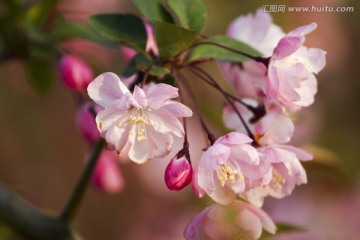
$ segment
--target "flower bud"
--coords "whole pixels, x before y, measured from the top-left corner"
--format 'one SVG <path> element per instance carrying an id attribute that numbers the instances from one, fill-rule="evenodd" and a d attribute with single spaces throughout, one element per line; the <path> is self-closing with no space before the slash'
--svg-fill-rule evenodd
<path id="1" fill-rule="evenodd" d="M 115 193 L 121 191 L 124 187 L 124 181 L 121 173 L 117 163 L 117 159 L 116 154 L 112 151 L 104 150 L 101 154 L 99 158 L 96 166 L 93 173 L 92 178 L 92 182 L 93 186 L 100 190 L 110 193 Z"/>
<path id="2" fill-rule="evenodd" d="M 192 168 L 191 164 L 186 156 L 186 154 L 181 156 L 178 156 L 179 154 L 174 157 L 173 157 L 168 165 L 165 170 L 165 182 L 167 186 L 170 190 L 176 190 L 178 191 L 182 189 L 191 183 L 192 177 Z"/>
<path id="3" fill-rule="evenodd" d="M 65 85 L 70 89 L 76 91 L 82 91 L 86 89 L 88 85 L 94 78 L 93 73 L 91 69 L 82 59 L 69 55 L 64 55 L 61 59 L 59 65 L 59 73 Z"/>
<path id="4" fill-rule="evenodd" d="M 95 117 L 91 111 L 91 105 L 88 101 L 87 103 L 83 104 L 78 110 L 76 114 L 76 123 L 77 127 L 84 139 L 85 139 L 91 143 L 95 142 L 100 137 L 98 129 L 95 121 Z"/>

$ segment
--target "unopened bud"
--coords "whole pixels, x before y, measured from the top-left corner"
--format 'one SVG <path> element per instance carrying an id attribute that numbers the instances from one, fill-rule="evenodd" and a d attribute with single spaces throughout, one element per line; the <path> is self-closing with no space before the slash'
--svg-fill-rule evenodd
<path id="1" fill-rule="evenodd" d="M 91 69 L 82 59 L 69 55 L 64 55 L 61 59 L 59 65 L 59 73 L 65 85 L 70 89 L 76 91 L 82 91 L 86 89 L 88 85 L 94 78 L 93 73 Z"/>
<path id="2" fill-rule="evenodd" d="M 98 189 L 110 193 L 115 193 L 121 191 L 124 187 L 124 181 L 121 173 L 117 163 L 117 159 L 116 154 L 112 151 L 104 150 L 101 154 L 99 158 L 96 166 L 93 173 L 92 178 L 92 184 Z"/>
<path id="3" fill-rule="evenodd" d="M 85 139 L 91 143 L 97 141 L 100 136 L 99 131 L 97 127 L 94 114 L 92 112 L 91 105 L 88 101 L 87 103 L 83 104 L 78 110 L 76 114 L 76 123 L 77 127 L 81 134 L 84 138 Z M 95 111 L 100 109 L 94 109 Z"/>
<path id="4" fill-rule="evenodd" d="M 170 190 L 176 190 L 178 191 L 182 189 L 191 183 L 192 177 L 192 168 L 191 164 L 185 155 L 178 157 L 179 154 L 172 158 L 172 159 L 168 165 L 165 170 L 165 182 L 167 186 Z"/>

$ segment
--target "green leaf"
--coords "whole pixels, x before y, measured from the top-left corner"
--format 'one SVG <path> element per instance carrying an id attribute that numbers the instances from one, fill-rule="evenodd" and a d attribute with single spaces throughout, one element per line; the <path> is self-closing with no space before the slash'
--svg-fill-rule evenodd
<path id="1" fill-rule="evenodd" d="M 205 25 L 207 16 L 207 7 L 205 3 L 201 0 L 166 0 L 168 7 L 173 11 L 174 15 L 178 18 L 180 25 L 188 29 L 196 31 L 199 35 L 203 29 Z"/>
<path id="2" fill-rule="evenodd" d="M 195 31 L 192 31 L 175 25 L 162 22 L 156 21 L 154 25 L 155 29 L 155 34 L 160 56 L 167 58 L 172 57 L 186 49 L 196 40 L 197 35 Z"/>
<path id="3" fill-rule="evenodd" d="M 128 64 L 124 71 L 122 73 L 123 76 L 128 77 L 140 71 L 144 73 L 151 64 L 151 60 L 142 54 L 137 54 Z M 161 76 L 166 75 L 170 73 L 170 69 L 164 67 L 158 66 L 154 64 L 151 68 L 149 74 L 155 76 Z"/>
<path id="4" fill-rule="evenodd" d="M 136 68 L 143 72 L 145 72 L 147 69 L 151 64 L 152 63 L 150 59 L 141 54 L 138 54 L 135 58 Z M 150 75 L 156 76 L 160 76 L 165 75 L 170 73 L 170 69 L 159 66 L 153 64 L 150 70 Z"/>
<path id="5" fill-rule="evenodd" d="M 27 63 L 26 65 L 27 75 L 27 79 L 30 86 L 35 90 L 40 93 L 44 93 L 48 91 L 52 87 L 53 71 L 53 70 L 48 62 L 47 62 L 32 60 L 32 61 Z"/>
<path id="6" fill-rule="evenodd" d="M 148 20 L 153 21 L 159 21 L 171 23 L 175 23 L 174 22 L 171 16 L 167 10 L 162 6 L 161 1 L 162 0 L 133 0 L 133 2 L 139 10 Z"/>
<path id="7" fill-rule="evenodd" d="M 74 38 L 80 38 L 89 40 L 97 42 L 101 41 L 102 38 L 98 35 L 93 32 L 89 27 L 83 24 L 78 22 L 73 22 L 61 21 L 55 25 L 51 30 L 49 33 L 48 38 L 51 41 L 61 41 Z"/>
<path id="8" fill-rule="evenodd" d="M 284 233 L 292 233 L 306 231 L 301 227 L 289 224 L 283 223 L 278 223 L 276 224 L 277 228 L 276 235 Z M 262 236 L 261 234 L 260 240 L 264 240 L 270 237 L 275 236 L 265 231 L 263 231 Z"/>
<path id="9" fill-rule="evenodd" d="M 220 47 L 208 44 L 205 44 L 206 42 L 218 44 L 246 53 L 253 56 L 262 56 L 259 52 L 252 48 L 248 45 L 244 43 L 226 36 L 214 36 L 203 40 L 199 43 L 204 42 L 204 44 L 198 46 L 193 50 L 189 60 L 195 60 L 203 58 L 212 58 L 218 60 L 233 62 L 242 62 L 250 59 L 238 53 L 235 53 Z"/>
<path id="10" fill-rule="evenodd" d="M 138 17 L 134 15 L 128 14 L 101 14 L 97 15 L 94 15 L 90 17 L 88 22 L 90 26 L 95 32 L 104 37 L 110 40 L 119 42 L 124 43 L 132 47 L 136 50 L 141 52 L 145 52 L 146 45 L 147 39 L 147 35 L 145 27 L 143 21 Z"/>

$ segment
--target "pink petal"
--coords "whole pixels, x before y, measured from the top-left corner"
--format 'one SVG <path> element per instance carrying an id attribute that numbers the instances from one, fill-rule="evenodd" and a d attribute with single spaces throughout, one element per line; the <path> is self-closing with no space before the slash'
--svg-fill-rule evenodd
<path id="1" fill-rule="evenodd" d="M 313 22 L 313 23 L 299 27 L 291 31 L 286 35 L 290 36 L 303 36 L 310 33 L 316 29 L 317 27 L 317 23 Z"/>
<path id="2" fill-rule="evenodd" d="M 253 140 L 244 134 L 236 132 L 231 132 L 221 137 L 216 140 L 216 143 L 218 143 L 226 145 L 239 145 L 249 143 L 253 141 Z"/>
<path id="3" fill-rule="evenodd" d="M 145 92 L 146 96 L 148 100 L 148 105 L 153 109 L 158 109 L 162 107 L 165 103 L 167 100 L 178 97 L 178 89 L 169 85 L 161 83 L 159 84 L 155 84 L 150 86 Z"/>
<path id="4" fill-rule="evenodd" d="M 258 135 L 263 135 L 260 140 L 260 144 L 265 144 L 284 143 L 289 142 L 294 131 L 294 125 L 291 119 L 287 117 L 281 113 L 275 114 L 268 113 L 268 115 L 262 118 L 256 127 L 255 133 Z M 260 132 L 261 127 L 264 131 Z"/>
<path id="5" fill-rule="evenodd" d="M 198 167 L 196 167 L 193 172 L 192 181 L 192 189 L 196 196 L 199 198 L 203 197 L 205 193 L 205 191 L 199 186 L 198 181 Z"/>
<path id="6" fill-rule="evenodd" d="M 171 133 L 177 136 L 182 137 L 184 136 L 184 129 L 180 121 L 170 113 L 168 111 L 160 109 L 156 109 L 158 110 L 154 110 L 151 112 L 147 113 L 148 117 L 152 122 L 155 130 L 162 133 Z"/>
<path id="7" fill-rule="evenodd" d="M 256 149 L 253 147 L 247 144 L 242 144 L 244 145 L 237 146 L 233 146 L 231 149 L 231 157 L 232 161 L 241 162 L 245 162 L 251 165 L 258 165 L 260 161 L 260 158 L 258 153 Z"/>
<path id="8" fill-rule="evenodd" d="M 148 127 L 147 128 L 148 139 L 149 137 L 155 145 L 155 149 L 154 154 L 155 157 L 164 157 L 170 153 L 174 140 L 173 141 L 173 136 L 169 134 L 165 134 L 155 131 L 152 126 Z"/>
<path id="9" fill-rule="evenodd" d="M 141 164 L 145 163 L 153 158 L 156 145 L 155 144 L 151 139 L 138 140 L 137 138 L 138 126 L 134 124 L 134 134 L 130 134 L 129 139 L 130 143 L 131 141 L 131 146 L 129 150 L 128 155 L 129 159 L 135 162 L 136 163 Z"/>
<path id="10" fill-rule="evenodd" d="M 302 98 L 298 101 L 294 102 L 294 104 L 305 107 L 310 105 L 313 104 L 313 103 L 315 99 L 315 95 L 317 91 L 317 81 L 314 75 L 310 73 L 309 74 L 306 80 L 301 87 L 302 88 L 297 89 L 297 91 L 301 97 Z"/>
<path id="11" fill-rule="evenodd" d="M 286 36 L 280 40 L 277 46 L 274 51 L 273 57 L 271 57 L 275 60 L 279 60 L 284 58 L 292 54 L 298 50 L 301 47 L 302 43 L 301 38 L 299 37 Z"/>
<path id="12" fill-rule="evenodd" d="M 281 148 L 294 153 L 297 157 L 298 158 L 303 161 L 308 161 L 313 159 L 313 155 L 310 153 L 302 149 L 289 145 L 277 145 L 277 147 Z"/>
<path id="13" fill-rule="evenodd" d="M 310 64 L 310 69 L 307 69 L 310 71 L 317 74 L 318 73 L 324 68 L 326 64 L 326 60 L 325 55 L 326 57 L 327 52 L 317 48 L 304 48 L 304 50 L 299 53 L 299 55 L 308 60 Z"/>
<path id="14" fill-rule="evenodd" d="M 259 219 L 261 222 L 263 228 L 268 232 L 272 234 L 275 234 L 276 230 L 276 226 L 273 221 L 266 212 L 265 212 L 261 209 L 256 207 L 249 204 L 247 204 L 247 208 L 259 217 Z"/>
<path id="15" fill-rule="evenodd" d="M 247 209 L 246 205 L 242 207 L 242 211 L 239 211 L 240 213 L 238 217 L 236 219 L 236 225 L 248 234 L 249 239 L 257 239 L 261 236 L 262 230 L 262 225 L 260 220 L 257 215 L 252 212 L 251 210 Z"/>
<path id="16" fill-rule="evenodd" d="M 232 190 L 226 187 L 223 187 L 221 186 L 219 181 L 214 181 L 214 190 L 211 192 L 207 192 L 210 197 L 216 202 L 222 205 L 227 205 L 231 203 L 235 199 L 236 195 Z"/>
<path id="17" fill-rule="evenodd" d="M 147 34 L 147 38 L 146 51 L 148 52 L 152 51 L 155 55 L 159 55 L 158 49 L 155 38 L 153 29 L 151 24 L 147 22 L 144 22 Z"/>
<path id="18" fill-rule="evenodd" d="M 134 98 L 139 105 L 140 106 L 143 108 L 146 108 L 148 104 L 148 101 L 145 94 L 144 90 L 137 86 L 135 86 L 133 95 L 134 97 Z"/>
<path id="19" fill-rule="evenodd" d="M 187 117 L 191 117 L 193 114 L 192 110 L 185 105 L 181 103 L 174 101 L 169 100 L 162 108 L 163 109 L 164 109 L 171 113 L 174 117 L 178 118 Z"/>
<path id="20" fill-rule="evenodd" d="M 116 100 L 120 99 L 124 94 L 130 92 L 127 88 L 116 74 L 109 72 L 100 75 L 88 85 L 88 93 L 91 99 L 101 106 L 105 107 L 109 105 Z"/>
<path id="21" fill-rule="evenodd" d="M 117 123 L 120 123 L 126 120 L 127 116 L 127 109 L 126 111 L 122 111 L 117 108 L 111 107 L 109 107 L 99 112 L 96 117 L 97 126 L 101 132 L 106 131 L 108 128 Z"/>
<path id="22" fill-rule="evenodd" d="M 231 148 L 227 146 L 219 143 L 215 143 L 213 146 L 209 147 L 205 153 L 203 153 L 203 155 L 199 163 L 200 168 L 205 168 L 214 170 L 217 169 L 218 165 L 221 164 L 225 164 L 228 160 L 230 156 L 231 152 Z"/>
<path id="23" fill-rule="evenodd" d="M 115 147 L 119 152 L 121 152 L 127 142 L 129 137 L 129 133 L 131 128 L 131 125 L 129 124 L 124 127 L 118 127 L 117 125 L 113 125 L 107 129 L 107 130 L 104 135 L 105 138 L 107 142 L 108 143 Z"/>

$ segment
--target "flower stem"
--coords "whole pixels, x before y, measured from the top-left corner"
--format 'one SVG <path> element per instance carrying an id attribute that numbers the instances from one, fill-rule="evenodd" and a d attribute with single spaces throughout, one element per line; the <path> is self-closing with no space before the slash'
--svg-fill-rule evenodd
<path id="1" fill-rule="evenodd" d="M 223 93 L 224 94 L 225 94 L 230 98 L 238 102 L 245 107 L 250 111 L 256 116 L 258 116 L 257 110 L 258 109 L 248 104 L 241 99 L 229 93 L 224 90 Z M 200 76 L 201 81 L 202 80 L 214 88 L 218 90 L 217 84 L 215 84 L 211 81 L 205 78 L 201 78 Z M 187 67 L 187 71 L 188 70 L 193 73 L 197 75 L 197 72 L 190 68 L 194 65 L 186 65 L 183 67 Z"/>
<path id="2" fill-rule="evenodd" d="M 103 139 L 99 139 L 93 148 L 88 162 L 73 191 L 69 199 L 61 213 L 59 217 L 64 222 L 68 223 L 72 220 L 76 213 L 79 207 L 81 201 L 86 189 L 88 183 L 91 177 L 96 164 L 102 150 L 105 145 L 105 141 Z"/>
<path id="3" fill-rule="evenodd" d="M 213 133 L 211 133 L 204 120 L 201 115 L 199 110 L 193 93 L 188 83 L 183 75 L 177 71 L 174 73 L 175 77 L 175 81 L 176 81 L 178 86 L 180 86 L 180 82 L 182 86 L 183 86 L 192 102 L 193 108 L 197 115 L 201 125 L 204 131 L 206 132 L 208 140 L 209 140 L 211 146 L 216 141 L 215 137 Z"/>
<path id="4" fill-rule="evenodd" d="M 144 72 L 143 81 L 142 79 L 141 87 L 143 88 L 146 82 L 152 67 L 154 64 L 153 60 L 148 66 Z"/>
<path id="5" fill-rule="evenodd" d="M 244 127 L 246 131 L 248 136 L 255 141 L 254 135 L 253 134 L 249 128 L 247 124 L 239 111 L 236 107 L 231 99 L 227 94 L 227 92 L 223 90 L 217 82 L 206 72 L 202 69 L 195 66 L 190 66 L 186 69 L 188 69 L 193 73 L 199 77 L 205 80 L 205 79 L 210 81 L 215 85 L 217 90 L 221 92 L 224 97 L 228 102 L 234 110 L 235 112 L 238 116 Z"/>

